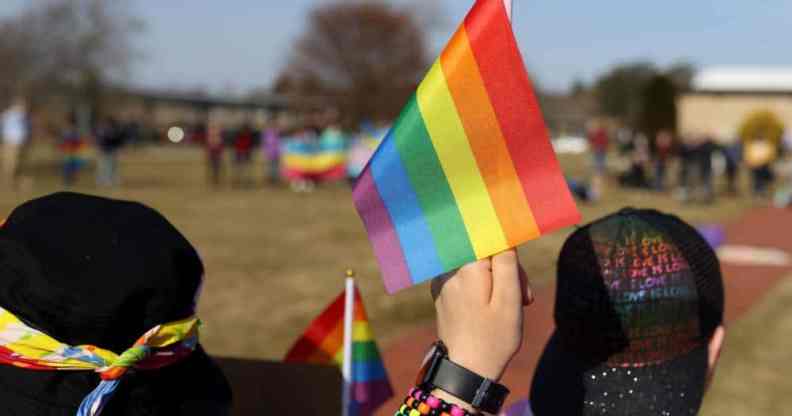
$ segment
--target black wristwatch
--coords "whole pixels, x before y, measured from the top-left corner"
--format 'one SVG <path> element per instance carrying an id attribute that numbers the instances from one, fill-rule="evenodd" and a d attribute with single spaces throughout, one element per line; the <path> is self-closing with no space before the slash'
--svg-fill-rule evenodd
<path id="1" fill-rule="evenodd" d="M 481 376 L 449 360 L 447 347 L 441 341 L 434 343 L 425 358 L 417 379 L 416 384 L 424 390 L 440 389 L 470 404 L 474 409 L 493 414 L 498 414 L 509 392 L 506 387 L 494 381 Z"/>

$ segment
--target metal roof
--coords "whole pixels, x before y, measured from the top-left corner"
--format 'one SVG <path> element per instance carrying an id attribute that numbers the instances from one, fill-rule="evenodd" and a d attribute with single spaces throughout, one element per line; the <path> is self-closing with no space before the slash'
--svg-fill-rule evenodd
<path id="1" fill-rule="evenodd" d="M 693 90 L 704 92 L 743 92 L 792 93 L 792 67 L 714 67 L 703 69 L 697 73 L 692 82 Z"/>

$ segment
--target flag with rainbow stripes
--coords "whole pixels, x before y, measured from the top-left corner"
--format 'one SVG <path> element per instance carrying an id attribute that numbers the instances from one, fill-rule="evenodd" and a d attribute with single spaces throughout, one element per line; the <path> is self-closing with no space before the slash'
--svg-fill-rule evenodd
<path id="1" fill-rule="evenodd" d="M 344 381 L 343 416 L 363 416 L 372 415 L 377 408 L 393 396 L 393 390 L 381 358 L 378 347 L 372 333 L 362 299 L 353 279 L 347 278 L 346 290 L 335 299 L 309 326 L 305 333 L 293 346 L 286 356 L 285 361 L 319 364 L 334 364 L 341 368 Z"/>
<path id="2" fill-rule="evenodd" d="M 560 168 L 512 30 L 510 0 L 478 0 L 430 70 L 355 184 L 353 195 L 356 208 L 362 218 L 381 268 L 386 289 L 391 293 L 430 279 L 475 260 L 485 258 L 580 220 L 580 216 Z"/>

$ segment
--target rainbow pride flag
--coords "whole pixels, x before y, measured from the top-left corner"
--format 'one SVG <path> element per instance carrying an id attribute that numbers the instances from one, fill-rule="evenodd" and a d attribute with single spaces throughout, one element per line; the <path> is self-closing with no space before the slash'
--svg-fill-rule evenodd
<path id="1" fill-rule="evenodd" d="M 485 258 L 562 227 L 579 222 L 580 216 L 561 171 L 512 30 L 508 9 L 503 0 L 478 0 L 430 70 L 357 181 L 353 192 L 355 205 L 362 218 L 380 265 L 386 289 L 391 293 L 437 276 L 475 260 Z"/>
<path id="2" fill-rule="evenodd" d="M 312 322 L 304 334 L 294 345 L 285 358 L 285 362 L 300 362 L 318 364 L 334 364 L 341 367 L 344 380 L 344 416 L 365 416 L 373 414 L 378 407 L 393 396 L 393 391 L 370 327 L 361 296 L 352 279 L 347 279 L 347 289 Z"/>

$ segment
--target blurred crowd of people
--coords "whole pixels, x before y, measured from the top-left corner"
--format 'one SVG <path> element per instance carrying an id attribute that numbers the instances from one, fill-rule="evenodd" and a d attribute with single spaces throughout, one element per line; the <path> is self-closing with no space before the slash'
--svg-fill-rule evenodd
<path id="1" fill-rule="evenodd" d="M 611 171 L 616 177 L 620 186 L 661 192 L 672 191 L 675 197 L 684 202 L 713 203 L 719 195 L 734 196 L 740 194 L 740 177 L 744 174 L 750 175 L 750 192 L 756 199 L 769 199 L 775 197 L 780 205 L 788 205 L 792 200 L 780 201 L 780 195 L 788 195 L 792 185 L 792 176 L 789 168 L 792 149 L 792 135 L 788 133 L 779 140 L 760 134 L 749 137 L 732 137 L 722 138 L 711 135 L 680 135 L 668 130 L 660 130 L 652 137 L 625 129 L 609 129 L 603 124 L 593 123 L 587 133 L 593 168 L 591 189 L 601 191 L 601 184 Z M 617 161 L 608 162 L 609 155 L 618 157 L 625 162 L 620 165 Z"/>
<path id="2" fill-rule="evenodd" d="M 215 188 L 228 182 L 234 187 L 252 187 L 260 183 L 273 185 L 284 183 L 296 192 L 310 192 L 321 183 L 351 181 L 360 173 L 389 128 L 385 124 L 364 123 L 356 129 L 342 129 L 337 112 L 328 109 L 297 121 L 286 121 L 276 118 L 265 124 L 245 122 L 234 125 L 213 111 L 207 113 L 206 121 L 197 125 L 173 128 L 179 131 L 172 137 L 163 134 L 156 142 L 161 145 L 167 142 L 164 137 L 180 145 L 200 146 L 204 149 L 207 167 L 207 183 Z M 76 111 L 71 113 L 55 127 L 41 125 L 36 129 L 56 138 L 55 147 L 60 159 L 60 170 L 63 186 L 70 187 L 77 185 L 87 167 L 94 167 L 96 185 L 100 187 L 117 187 L 122 183 L 118 159 L 128 145 L 144 142 L 144 126 L 137 121 L 121 120 L 112 116 L 90 117 Z M 32 135 L 33 125 L 27 102 L 18 97 L 0 112 L 0 187 L 19 188 L 21 166 Z"/>
<path id="3" fill-rule="evenodd" d="M 81 123 L 77 114 L 73 113 L 67 119 L 63 127 L 56 130 L 56 147 L 61 157 L 61 172 L 63 184 L 68 187 L 76 183 L 80 173 L 86 165 L 89 158 L 89 149 L 94 147 L 96 159 L 96 182 L 98 186 L 107 187 L 117 186 L 120 182 L 118 163 L 118 154 L 124 145 L 138 140 L 138 124 L 133 122 L 123 123 L 112 117 L 106 117 L 94 123 Z M 1 186 L 5 188 L 19 188 L 24 181 L 20 174 L 25 155 L 30 144 L 33 128 L 27 101 L 23 98 L 15 98 L 0 116 L 0 146 L 2 156 L 0 160 Z"/>
<path id="4" fill-rule="evenodd" d="M 669 192 L 683 202 L 713 203 L 718 196 L 735 196 L 741 192 L 741 176 L 749 175 L 750 193 L 757 199 L 774 199 L 777 205 L 792 205 L 792 132 L 776 137 L 762 130 L 745 137 L 718 137 L 714 135 L 680 135 L 670 130 L 661 130 L 649 135 L 622 128 L 611 128 L 604 122 L 591 122 L 587 129 L 587 140 L 593 167 L 590 181 L 568 178 L 568 185 L 579 200 L 592 201 L 602 198 L 605 185 L 611 179 L 623 187 Z M 223 184 L 227 175 L 233 187 L 251 187 L 259 183 L 273 184 L 286 183 L 294 192 L 309 192 L 322 183 L 354 180 L 362 170 L 389 129 L 387 124 L 364 123 L 355 129 L 342 129 L 337 111 L 326 110 L 297 121 L 286 122 L 277 118 L 262 126 L 249 123 L 230 125 L 210 110 L 204 124 L 190 128 L 184 143 L 202 146 L 206 154 L 208 183 L 215 187 Z M 114 187 L 120 185 L 119 155 L 127 144 L 141 141 L 141 124 L 134 122 L 122 122 L 110 116 L 89 122 L 73 113 L 57 134 L 63 185 L 73 187 L 90 158 L 96 159 L 96 185 L 102 187 Z M 4 187 L 18 187 L 20 180 L 20 164 L 31 135 L 31 125 L 27 101 L 17 97 L 0 114 L 0 184 Z"/>
<path id="5" fill-rule="evenodd" d="M 249 187 L 257 184 L 255 163 L 260 163 L 264 176 L 261 182 L 273 185 L 285 182 L 294 192 L 311 192 L 317 185 L 330 182 L 351 181 L 360 173 L 387 131 L 387 126 L 365 123 L 355 131 L 344 130 L 338 122 L 335 113 L 329 111 L 329 115 L 311 118 L 306 122 L 290 124 L 274 121 L 258 129 L 247 123 L 237 126 L 227 126 L 210 114 L 205 127 L 198 127 L 190 137 L 190 142 L 204 145 L 207 163 L 207 181 L 212 186 L 223 185 L 226 169 L 225 165 L 230 159 L 231 167 L 231 185 Z"/>

